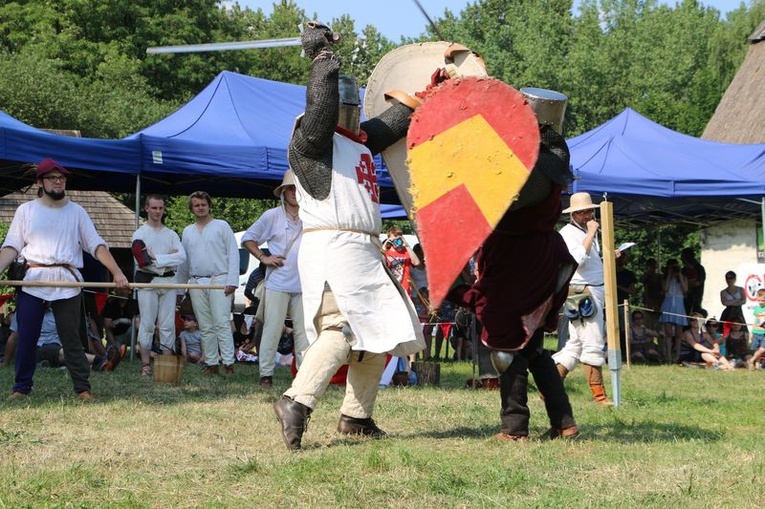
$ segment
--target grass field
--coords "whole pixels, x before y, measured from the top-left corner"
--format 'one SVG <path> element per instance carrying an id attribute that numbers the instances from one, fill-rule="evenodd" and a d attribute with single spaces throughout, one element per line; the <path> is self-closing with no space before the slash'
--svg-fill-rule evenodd
<path id="1" fill-rule="evenodd" d="M 622 403 L 619 408 L 603 408 L 593 404 L 579 368 L 565 381 L 582 434 L 576 441 L 545 440 L 542 436 L 548 427 L 541 400 L 531 395 L 531 440 L 524 443 L 505 443 L 492 438 L 499 428 L 497 392 L 462 388 L 471 374 L 470 363 L 443 363 L 440 388 L 383 389 L 374 419 L 391 436 L 381 441 L 345 438 L 334 433 L 343 390 L 332 387 L 312 417 L 302 452 L 286 451 L 270 406 L 290 382 L 286 369 L 277 372 L 274 390 L 259 389 L 257 367 L 238 365 L 235 377 L 204 379 L 197 368 L 187 366 L 181 385 L 157 384 L 139 377 L 140 363 L 124 362 L 115 373 L 95 373 L 92 378 L 96 403 L 79 403 L 64 370 L 38 369 L 34 393 L 23 401 L 0 399 L 0 508 L 40 507 L 357 507 L 361 508 L 486 507 L 762 507 L 765 475 L 765 372 L 738 370 L 729 373 L 671 366 L 635 366 L 621 371 Z M 0 368 L 0 386 L 9 394 L 13 376 L 12 369 Z"/>

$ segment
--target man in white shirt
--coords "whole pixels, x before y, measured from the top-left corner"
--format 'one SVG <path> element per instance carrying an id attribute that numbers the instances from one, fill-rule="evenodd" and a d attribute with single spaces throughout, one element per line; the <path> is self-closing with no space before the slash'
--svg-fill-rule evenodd
<path id="1" fill-rule="evenodd" d="M 258 305 L 264 306 L 262 338 L 258 350 L 259 359 L 260 387 L 271 388 L 278 344 L 283 332 L 285 319 L 288 314 L 291 319 L 293 326 L 296 362 L 299 370 L 304 350 L 308 349 L 308 342 L 305 331 L 300 280 L 297 264 L 298 254 L 302 232 L 302 223 L 300 219 L 293 171 L 288 169 L 284 175 L 282 184 L 274 190 L 274 195 L 281 200 L 282 205 L 268 210 L 242 235 L 242 246 L 266 266 L 265 297 Z M 267 242 L 271 255 L 267 256 L 257 246 Z"/>
<path id="2" fill-rule="evenodd" d="M 161 195 L 152 194 L 146 198 L 144 209 L 147 215 L 147 222 L 133 234 L 132 242 L 140 241 L 145 248 L 145 253 L 140 253 L 136 258 L 138 266 L 135 276 L 135 282 L 166 284 L 175 283 L 177 267 L 186 261 L 185 251 L 177 234 L 161 223 L 165 208 L 165 200 Z M 175 351 L 175 308 L 176 304 L 175 291 L 171 289 L 137 289 L 137 299 L 141 318 L 138 335 L 142 365 L 142 375 L 146 376 L 150 375 L 150 357 L 155 328 L 159 327 L 159 339 L 163 354 L 180 353 Z"/>
<path id="3" fill-rule="evenodd" d="M 110 253 L 105 241 L 100 237 L 86 211 L 66 197 L 65 188 L 70 172 L 54 160 L 46 158 L 36 166 L 36 180 L 38 187 L 38 198 L 23 204 L 17 209 L 0 253 L 0 274 L 21 254 L 29 266 L 23 281 L 50 282 L 52 287 L 23 287 L 18 294 L 17 302 L 18 340 L 15 362 L 15 378 L 11 398 L 23 397 L 31 392 L 36 363 L 36 346 L 46 308 L 50 306 L 53 311 L 64 351 L 65 363 L 73 382 L 75 392 L 82 401 L 93 400 L 89 380 L 90 366 L 86 358 L 80 333 L 83 314 L 80 287 L 58 287 L 56 283 L 83 281 L 79 270 L 83 267 L 83 251 L 89 252 L 110 271 L 118 288 L 128 288 L 128 281 Z"/>
<path id="4" fill-rule="evenodd" d="M 226 221 L 212 218 L 210 214 L 212 203 L 210 196 L 206 192 L 198 191 L 191 194 L 189 200 L 189 206 L 196 222 L 186 227 L 182 233 L 182 245 L 186 253 L 186 262 L 179 265 L 177 281 L 205 285 L 225 285 L 225 290 L 193 289 L 189 291 L 195 315 L 202 334 L 202 343 L 205 360 L 204 375 L 211 376 L 218 373 L 218 366 L 222 359 L 225 375 L 234 375 L 235 353 L 230 321 L 230 317 L 233 295 L 239 283 L 239 255 L 237 243 L 233 231 Z"/>
<path id="5" fill-rule="evenodd" d="M 577 361 L 581 362 L 595 401 L 600 404 L 609 405 L 602 377 L 602 366 L 605 362 L 604 295 L 604 280 L 603 265 L 597 238 L 599 224 L 594 218 L 594 210 L 599 205 L 593 204 L 589 193 L 574 193 L 570 200 L 570 206 L 562 212 L 571 214 L 570 222 L 559 231 L 578 267 L 570 282 L 570 288 L 590 294 L 575 304 L 573 312 L 574 316 L 569 315 L 569 337 L 563 349 L 552 356 L 563 379 L 576 365 Z M 570 303 L 572 298 L 570 290 Z"/>

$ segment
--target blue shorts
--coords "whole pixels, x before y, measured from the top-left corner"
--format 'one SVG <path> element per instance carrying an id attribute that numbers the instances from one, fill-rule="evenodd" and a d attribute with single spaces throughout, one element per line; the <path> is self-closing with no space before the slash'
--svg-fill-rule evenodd
<path id="1" fill-rule="evenodd" d="M 754 333 L 753 336 L 751 347 L 752 350 L 755 351 L 760 348 L 761 348 L 765 349 L 765 334 L 758 334 Z"/>

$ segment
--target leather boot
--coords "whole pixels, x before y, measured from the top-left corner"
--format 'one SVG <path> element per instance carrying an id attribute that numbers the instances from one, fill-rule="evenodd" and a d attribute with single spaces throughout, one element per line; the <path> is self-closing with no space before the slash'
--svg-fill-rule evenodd
<path id="1" fill-rule="evenodd" d="M 569 372 L 567 368 L 561 364 L 557 363 L 556 362 L 556 367 L 561 380 L 564 380 Z"/>
<path id="2" fill-rule="evenodd" d="M 345 435 L 358 435 L 367 436 L 373 438 L 382 438 L 386 436 L 385 432 L 379 428 L 371 418 L 356 418 L 341 414 L 337 427 L 338 432 Z"/>
<path id="3" fill-rule="evenodd" d="M 612 405 L 612 402 L 608 398 L 606 394 L 602 376 L 602 366 L 595 366 L 583 364 L 585 375 L 596 403 L 603 405 Z"/>
<path id="4" fill-rule="evenodd" d="M 563 429 L 559 429 L 551 428 L 548 433 L 551 440 L 559 438 L 566 439 L 575 439 L 579 435 L 579 431 L 578 426 L 574 425 Z"/>
<path id="5" fill-rule="evenodd" d="M 301 448 L 301 442 L 303 434 L 307 428 L 307 426 L 312 411 L 309 407 L 297 402 L 286 396 L 284 396 L 274 403 L 274 410 L 279 421 L 282 427 L 282 434 L 284 442 L 289 450 L 297 450 Z"/>

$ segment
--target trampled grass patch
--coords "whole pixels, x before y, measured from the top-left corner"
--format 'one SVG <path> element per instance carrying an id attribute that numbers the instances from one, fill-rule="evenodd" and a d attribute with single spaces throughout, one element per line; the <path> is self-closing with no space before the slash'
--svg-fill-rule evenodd
<path id="1" fill-rule="evenodd" d="M 181 385 L 156 384 L 139 376 L 139 362 L 125 362 L 115 373 L 95 373 L 92 379 L 96 403 L 80 404 L 64 371 L 38 369 L 33 395 L 19 400 L 0 399 L 0 507 L 401 507 L 761 507 L 753 493 L 761 491 L 765 465 L 761 435 L 765 422 L 765 373 L 740 370 L 730 373 L 665 366 L 635 366 L 621 371 L 621 407 L 603 408 L 593 404 L 580 369 L 565 380 L 582 436 L 574 441 L 549 441 L 544 436 L 548 426 L 542 401 L 532 389 L 530 440 L 524 443 L 505 443 L 492 438 L 499 428 L 499 397 L 496 391 L 464 389 L 465 381 L 473 375 L 468 363 L 442 363 L 441 386 L 382 389 L 375 419 L 390 437 L 383 440 L 341 437 L 335 431 L 343 389 L 331 386 L 312 418 L 300 453 L 289 452 L 284 447 L 271 406 L 291 380 L 286 370 L 278 371 L 272 391 L 259 388 L 257 367 L 238 365 L 235 377 L 203 378 L 197 369 L 187 365 Z M 10 393 L 13 370 L 0 368 L 0 384 Z"/>

